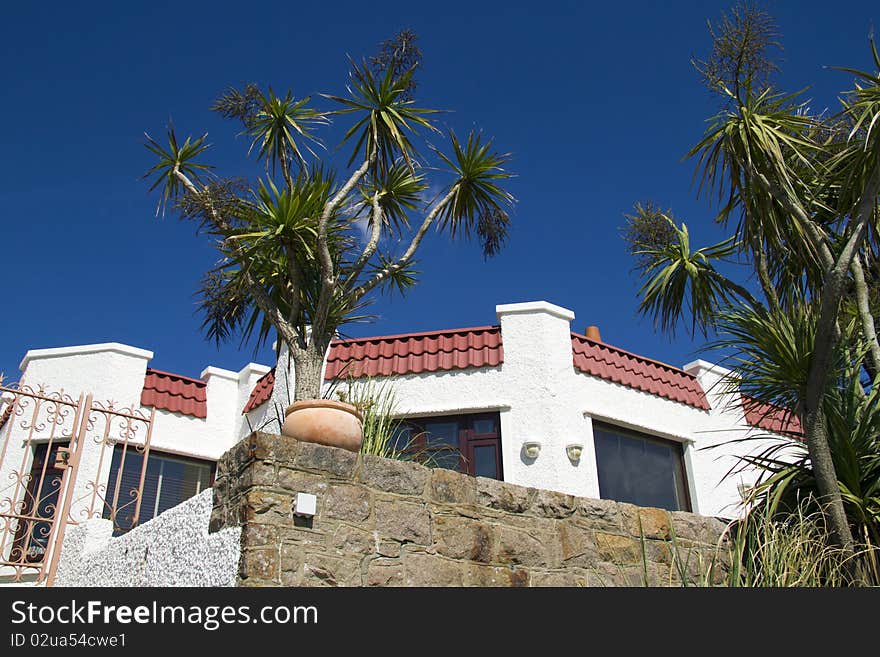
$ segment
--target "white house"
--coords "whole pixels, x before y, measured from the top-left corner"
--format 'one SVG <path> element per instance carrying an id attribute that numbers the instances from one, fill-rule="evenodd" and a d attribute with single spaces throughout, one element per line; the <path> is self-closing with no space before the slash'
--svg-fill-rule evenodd
<path id="1" fill-rule="evenodd" d="M 734 439 L 781 430 L 780 419 L 744 409 L 739 393 L 725 392 L 719 382 L 727 371 L 701 359 L 678 368 L 603 343 L 594 326 L 585 334 L 572 331 L 573 312 L 545 301 L 496 306 L 496 325 L 334 341 L 325 366 L 326 385 L 342 376 L 353 377 L 356 386 L 366 376 L 392 382 L 400 414 L 423 450 L 434 453 L 436 463 L 527 486 L 720 516 L 735 516 L 741 485 L 751 483 L 755 473 L 724 477 L 746 448 Z M 116 343 L 29 350 L 21 363 L 21 384 L 74 394 L 86 391 L 101 400 L 155 414 L 140 513 L 141 522 L 211 485 L 214 461 L 253 429 L 278 431 L 277 417 L 290 402 L 290 377 L 283 352 L 276 369 L 250 362 L 237 372 L 207 366 L 198 379 L 150 369 L 152 352 Z M 83 457 L 71 517 L 87 513 L 88 481 L 109 500 L 124 482 L 136 481 L 144 464 L 135 453 L 121 459 L 118 448 L 113 458 Z M 2 476 L 15 465 L 16 418 L 0 408 L 0 441 L 6 441 Z M 35 439 L 30 457 L 32 473 L 52 471 L 55 457 Z M 748 449 L 760 449 L 769 436 Z"/>

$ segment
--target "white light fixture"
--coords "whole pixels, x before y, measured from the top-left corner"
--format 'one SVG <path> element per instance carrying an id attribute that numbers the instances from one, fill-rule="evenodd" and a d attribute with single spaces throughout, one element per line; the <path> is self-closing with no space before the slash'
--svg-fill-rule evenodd
<path id="1" fill-rule="evenodd" d="M 573 462 L 577 462 L 580 460 L 583 448 L 583 444 L 578 443 L 574 443 L 566 446 L 566 452 L 569 459 Z"/>
<path id="2" fill-rule="evenodd" d="M 316 495 L 307 493 L 301 493 L 301 492 L 296 495 L 294 510 L 294 514 L 298 516 L 313 517 L 316 513 Z"/>
<path id="3" fill-rule="evenodd" d="M 541 447 L 541 443 L 538 441 L 528 441 L 523 443 L 523 450 L 527 458 L 532 459 L 536 459 L 540 453 Z"/>

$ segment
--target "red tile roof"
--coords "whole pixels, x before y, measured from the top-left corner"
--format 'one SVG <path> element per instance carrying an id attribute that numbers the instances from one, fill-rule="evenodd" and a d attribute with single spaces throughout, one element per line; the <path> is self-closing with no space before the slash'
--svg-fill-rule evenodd
<path id="1" fill-rule="evenodd" d="M 150 406 L 199 418 L 207 418 L 206 382 L 176 374 L 151 369 L 147 369 L 141 399 L 141 406 Z"/>
<path id="2" fill-rule="evenodd" d="M 271 370 L 258 379 L 242 412 L 243 414 L 255 409 L 264 403 L 269 399 L 274 388 L 275 378 L 275 370 L 273 367 Z"/>
<path id="3" fill-rule="evenodd" d="M 504 361 L 500 326 L 478 327 L 331 341 L 325 373 L 325 379 L 370 376 L 384 376 L 455 370 L 460 369 L 498 366 Z M 274 386 L 274 369 L 259 379 L 243 411 L 244 414 L 268 401 Z"/>
<path id="4" fill-rule="evenodd" d="M 480 367 L 493 367 L 503 363 L 503 350 L 500 326 L 470 328 L 334 341 L 329 351 L 325 378 L 399 375 Z"/>
<path id="5" fill-rule="evenodd" d="M 500 326 L 481 327 L 332 341 L 329 351 L 325 379 L 337 377 L 383 376 L 442 371 L 474 367 L 493 367 L 503 363 L 503 347 Z M 581 372 L 704 410 L 711 409 L 706 396 L 695 376 L 669 365 L 627 352 L 616 347 L 571 333 L 574 367 Z M 274 369 L 258 380 L 243 411 L 247 413 L 263 404 L 270 398 L 274 385 Z"/>
<path id="6" fill-rule="evenodd" d="M 742 404 L 746 421 L 750 426 L 763 429 L 774 433 L 799 437 L 803 436 L 802 425 L 798 416 L 778 406 L 760 402 L 752 397 L 741 395 Z"/>
<path id="7" fill-rule="evenodd" d="M 578 334 L 571 333 L 574 365 L 578 371 L 703 410 L 709 410 L 710 406 L 705 394 L 696 377 L 678 368 L 634 354 Z"/>

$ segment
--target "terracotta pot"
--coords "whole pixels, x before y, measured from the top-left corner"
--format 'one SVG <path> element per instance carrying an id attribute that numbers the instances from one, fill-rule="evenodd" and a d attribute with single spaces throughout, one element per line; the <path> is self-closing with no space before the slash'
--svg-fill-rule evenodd
<path id="1" fill-rule="evenodd" d="M 363 440 L 362 417 L 356 407 L 350 404 L 331 400 L 317 399 L 295 402 L 287 408 L 281 434 L 303 441 L 343 448 L 355 452 L 359 451 Z"/>

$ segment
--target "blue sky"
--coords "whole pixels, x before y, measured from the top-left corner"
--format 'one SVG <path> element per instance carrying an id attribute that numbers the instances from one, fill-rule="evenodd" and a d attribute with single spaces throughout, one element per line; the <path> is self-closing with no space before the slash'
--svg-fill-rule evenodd
<path id="1" fill-rule="evenodd" d="M 583 3 L 579 2 L 310 3 L 268 2 L 251 4 L 215 2 L 19 3 L 4 7 L 0 36 L 4 103 L 0 103 L 0 275 L 5 291 L 0 313 L 0 371 L 16 380 L 19 361 L 28 349 L 113 341 L 153 350 L 153 367 L 195 376 L 208 364 L 236 370 L 250 360 L 271 363 L 271 353 L 234 342 L 217 347 L 203 338 L 193 300 L 199 277 L 217 258 L 208 241 L 175 217 L 155 218 L 155 200 L 140 177 L 152 163 L 142 144 L 144 130 L 159 138 L 171 116 L 180 135 L 209 133 L 210 161 L 224 175 L 254 173 L 236 126 L 208 111 L 213 99 L 227 86 L 253 81 L 298 95 L 344 92 L 348 55 L 364 57 L 403 26 L 417 31 L 424 56 L 418 99 L 422 105 L 453 110 L 440 120 L 461 134 L 475 127 L 494 137 L 498 149 L 513 153 L 511 191 L 517 198 L 510 239 L 501 255 L 484 263 L 478 246 L 432 235 L 420 254 L 421 283 L 404 299 L 383 297 L 372 307 L 375 323 L 345 327 L 346 334 L 356 336 L 493 324 L 495 304 L 544 299 L 576 311 L 574 330 L 598 323 L 605 341 L 679 366 L 695 356 L 703 343 L 680 333 L 674 340 L 655 333 L 649 321 L 638 316 L 637 281 L 620 235 L 624 215 L 638 199 L 652 199 L 677 212 L 701 244 L 724 237 L 711 221 L 712 210 L 691 185 L 695 162 L 682 160 L 716 106 L 695 75 L 689 60 L 708 53 L 707 19 L 716 19 L 730 3 L 674 2 Z M 877 2 L 776 2 L 763 4 L 777 19 L 783 39 L 781 86 L 792 90 L 808 86 L 813 108 L 835 108 L 836 94 L 847 87 L 848 77 L 823 65 L 870 67 L 867 35 L 880 16 Z M 340 132 L 326 134 L 332 151 Z"/>

